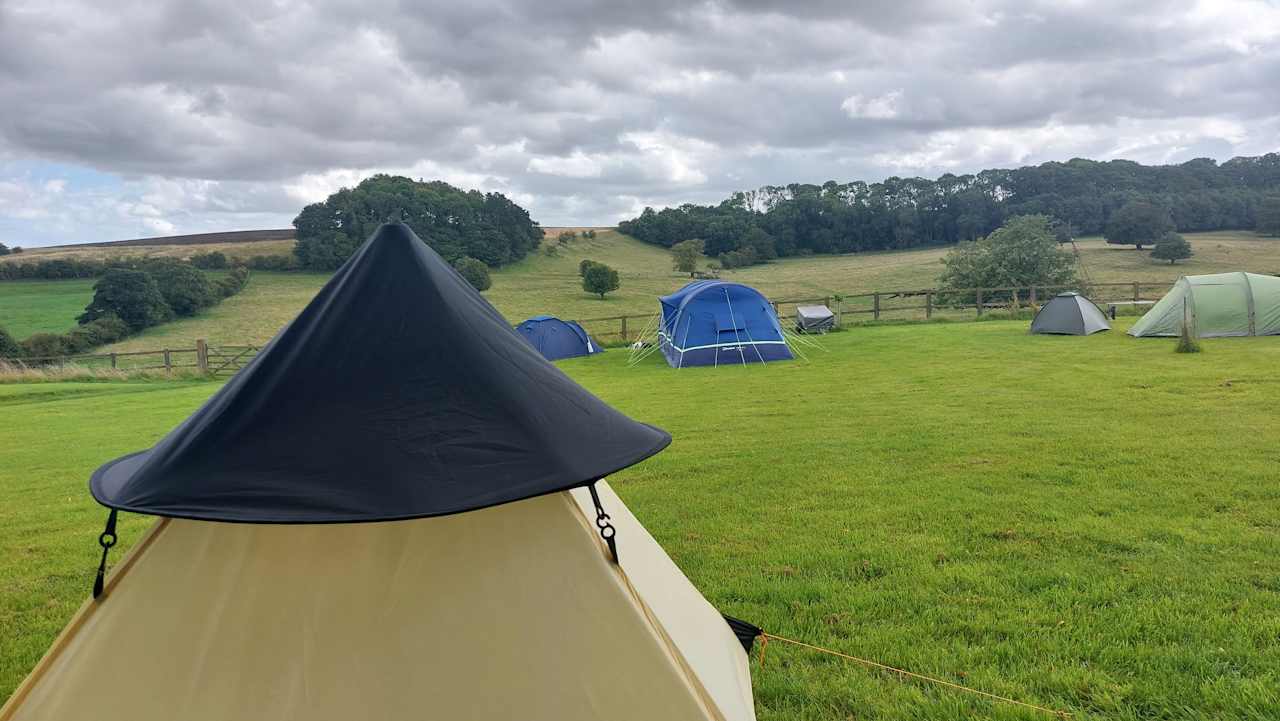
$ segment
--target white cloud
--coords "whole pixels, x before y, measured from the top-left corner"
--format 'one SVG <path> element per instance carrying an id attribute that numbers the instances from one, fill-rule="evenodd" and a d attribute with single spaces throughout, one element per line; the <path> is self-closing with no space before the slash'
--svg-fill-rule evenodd
<path id="1" fill-rule="evenodd" d="M 892 119 L 899 116 L 899 105 L 903 96 L 903 90 L 894 90 L 879 96 L 867 97 L 857 94 L 845 98 L 840 107 L 850 118 L 859 119 Z"/>
<path id="2" fill-rule="evenodd" d="M 576 151 L 567 157 L 535 157 L 530 159 L 527 166 L 527 171 L 571 178 L 599 178 L 603 171 L 603 164 L 600 156 L 588 156 L 580 151 Z"/>
<path id="3" fill-rule="evenodd" d="M 1047 0 L 883 3 L 782 3 L 775 0 L 582 4 L 576 0 L 502 3 L 501 13 L 467 3 L 327 0 L 240 4 L 233 13 L 208 2 L 94 4 L 86 0 L 0 0 L 0 107 L 24 110 L 0 116 L 0 240 L 53 242 L 130 237 L 151 232 L 156 218 L 182 232 L 286 225 L 302 206 L 378 171 L 506 193 L 547 225 L 605 223 L 646 206 L 718 201 L 736 190 L 798 181 L 877 180 L 894 173 L 931 174 L 1083 156 L 1176 162 L 1198 154 L 1219 158 L 1280 150 L 1280 5 L 1250 0 L 1166 0 L 1156 3 Z M 79 182 L 87 169 L 97 185 Z"/>
<path id="4" fill-rule="evenodd" d="M 172 223 L 163 219 L 150 217 L 143 220 L 143 223 L 149 230 L 162 235 L 171 234 L 176 230 L 176 226 Z"/>

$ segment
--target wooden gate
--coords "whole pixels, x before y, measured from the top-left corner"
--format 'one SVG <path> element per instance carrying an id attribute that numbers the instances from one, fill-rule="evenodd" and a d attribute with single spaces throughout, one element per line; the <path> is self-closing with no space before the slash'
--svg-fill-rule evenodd
<path id="1" fill-rule="evenodd" d="M 197 347 L 198 351 L 204 349 L 204 366 L 210 375 L 232 375 L 249 363 L 257 354 L 261 350 L 260 346 L 251 345 L 237 346 L 206 346 L 203 342 L 199 342 Z"/>

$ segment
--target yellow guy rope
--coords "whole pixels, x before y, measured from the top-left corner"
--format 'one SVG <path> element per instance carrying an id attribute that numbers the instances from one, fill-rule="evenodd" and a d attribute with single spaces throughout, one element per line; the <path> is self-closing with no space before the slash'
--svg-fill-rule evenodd
<path id="1" fill-rule="evenodd" d="M 831 655 L 872 667 L 951 688 L 1042 712 L 1065 719 L 1072 717 L 1069 712 L 1047 708 L 986 692 L 939 679 L 919 674 L 825 648 L 761 631 L 760 654 L 759 662 L 763 669 L 765 658 L 765 650 L 769 641 L 773 640 L 791 644 L 822 653 Z"/>

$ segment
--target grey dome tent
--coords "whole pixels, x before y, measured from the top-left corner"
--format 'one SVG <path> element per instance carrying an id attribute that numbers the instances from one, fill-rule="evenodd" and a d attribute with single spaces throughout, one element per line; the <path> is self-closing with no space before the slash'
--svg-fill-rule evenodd
<path id="1" fill-rule="evenodd" d="M 317 719 L 644 720 L 754 721 L 746 648 L 759 629 L 721 616 L 695 589 L 602 478 L 664 449 L 671 437 L 616 411 L 564 375 L 519 336 L 493 307 L 405 225 L 383 225 L 254 360 L 153 448 L 109 462 L 92 475 L 90 492 L 110 509 L 95 592 L 0 711 L 2 721 Z M 102 581 L 119 509 L 161 517 Z"/>
<path id="2" fill-rule="evenodd" d="M 1102 331 L 1110 330 L 1110 325 L 1105 316 L 1094 303 L 1086 297 L 1074 292 L 1059 293 L 1042 307 L 1032 321 L 1030 333 L 1038 334 L 1088 335 Z"/>
<path id="3" fill-rule="evenodd" d="M 1181 334 L 1185 313 L 1196 335 L 1204 338 L 1242 336 L 1280 335 L 1280 277 L 1241 272 L 1180 277 L 1169 292 L 1129 329 L 1128 333 L 1134 337 L 1177 336 Z"/>

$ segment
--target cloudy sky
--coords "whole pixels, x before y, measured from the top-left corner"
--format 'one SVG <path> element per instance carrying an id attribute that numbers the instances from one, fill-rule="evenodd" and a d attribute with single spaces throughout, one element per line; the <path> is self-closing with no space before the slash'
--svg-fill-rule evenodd
<path id="1" fill-rule="evenodd" d="M 1074 157 L 1123 158 L 1155 163 L 1280 151 L 1280 5 L 1276 1 L 974 0 L 624 2 L 583 0 L 402 2 L 391 0 L 132 1 L 0 0 L 0 242 L 30 246 L 178 233 L 288 226 L 301 206 L 379 170 L 507 193 L 545 225 L 611 224 L 648 206 L 717 201 L 733 191 L 767 184 L 966 172 Z"/>

